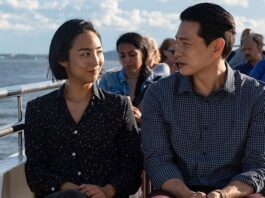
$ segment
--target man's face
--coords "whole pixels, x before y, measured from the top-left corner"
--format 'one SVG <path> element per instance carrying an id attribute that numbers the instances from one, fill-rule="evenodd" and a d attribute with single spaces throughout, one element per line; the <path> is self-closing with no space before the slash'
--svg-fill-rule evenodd
<path id="1" fill-rule="evenodd" d="M 176 35 L 177 44 L 176 45 L 175 52 L 174 56 L 176 57 L 179 70 L 182 75 L 193 76 L 201 73 L 206 71 L 207 73 L 207 68 L 212 65 L 213 59 L 213 47 L 211 42 L 207 47 L 203 38 L 197 35 L 200 27 L 199 23 L 190 21 L 183 21 L 180 25 L 178 31 Z"/>
<path id="2" fill-rule="evenodd" d="M 260 58 L 261 56 L 261 52 L 259 48 L 258 47 L 257 43 L 250 38 L 248 38 L 243 42 L 242 49 L 245 54 L 245 56 L 248 61 L 248 62 L 253 63 L 257 62 Z"/>

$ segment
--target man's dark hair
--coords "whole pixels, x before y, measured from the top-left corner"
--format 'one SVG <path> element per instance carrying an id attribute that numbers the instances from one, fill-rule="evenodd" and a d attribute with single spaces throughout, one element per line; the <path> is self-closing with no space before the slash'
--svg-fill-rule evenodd
<path id="1" fill-rule="evenodd" d="M 231 51 L 235 41 L 235 22 L 233 17 L 230 13 L 220 6 L 216 4 L 210 3 L 200 3 L 187 8 L 181 13 L 180 17 L 181 21 L 189 21 L 198 22 L 200 26 L 199 30 L 198 35 L 203 38 L 207 46 L 214 40 L 218 38 L 223 38 L 225 41 L 225 45 L 222 53 L 222 57 L 225 58 L 229 55 L 230 51 Z"/>

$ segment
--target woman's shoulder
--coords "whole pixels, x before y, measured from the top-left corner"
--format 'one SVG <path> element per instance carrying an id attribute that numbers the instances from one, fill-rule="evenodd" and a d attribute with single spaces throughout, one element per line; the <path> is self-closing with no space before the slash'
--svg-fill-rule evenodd
<path id="1" fill-rule="evenodd" d="M 129 96 L 124 96 L 120 94 L 116 93 L 113 93 L 105 90 L 99 87 L 98 88 L 101 93 L 103 99 L 104 97 L 104 100 L 111 102 L 112 101 L 118 101 L 122 102 L 128 99 L 126 98 Z"/>
<path id="2" fill-rule="evenodd" d="M 128 96 L 124 96 L 119 94 L 113 93 L 108 92 L 100 88 L 99 89 L 100 94 L 101 92 L 101 96 L 103 103 L 102 103 L 106 108 L 110 108 L 119 109 L 125 106 L 129 101 Z"/>
<path id="3" fill-rule="evenodd" d="M 41 96 L 39 96 L 36 98 L 29 101 L 27 105 L 30 106 L 50 106 L 51 102 L 52 104 L 60 94 L 60 90 L 61 88 L 56 90 Z"/>
<path id="4" fill-rule="evenodd" d="M 102 77 L 107 78 L 111 78 L 121 76 L 119 75 L 123 74 L 123 68 L 117 67 L 116 67 L 112 69 L 107 71 L 102 74 Z"/>
<path id="5" fill-rule="evenodd" d="M 169 76 L 170 74 L 170 70 L 169 66 L 165 63 L 159 63 L 154 67 L 153 71 L 159 75 L 161 75 L 163 77 Z"/>

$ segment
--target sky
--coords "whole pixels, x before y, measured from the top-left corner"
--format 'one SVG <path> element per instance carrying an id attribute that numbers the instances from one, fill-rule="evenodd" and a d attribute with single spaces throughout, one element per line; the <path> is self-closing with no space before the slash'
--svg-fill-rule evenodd
<path id="1" fill-rule="evenodd" d="M 100 32 L 102 39 L 104 51 L 114 50 L 116 41 L 120 35 L 129 31 L 134 31 L 146 36 L 150 36 L 156 39 L 158 46 L 166 37 L 174 37 L 177 31 L 180 22 L 179 17 L 180 13 L 186 8 L 197 3 L 205 2 L 207 1 L 193 0 L 0 0 L 0 53 L 9 53 L 16 54 L 20 53 L 27 54 L 48 54 L 49 47 L 52 36 L 58 27 L 64 22 L 73 18 L 81 18 L 87 20 L 91 20 L 94 24 L 96 29 Z M 256 32 L 265 36 L 265 0 L 209 0 L 208 2 L 217 3 L 226 9 L 235 17 L 237 35 L 235 40 L 238 45 L 241 32 L 246 27 L 251 28 Z"/>

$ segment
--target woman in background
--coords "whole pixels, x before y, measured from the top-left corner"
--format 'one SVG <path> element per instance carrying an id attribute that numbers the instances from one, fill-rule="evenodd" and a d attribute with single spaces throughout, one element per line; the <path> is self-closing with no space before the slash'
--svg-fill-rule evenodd
<path id="1" fill-rule="evenodd" d="M 162 77 L 165 77 L 170 75 L 170 70 L 169 66 L 165 63 L 160 63 L 161 58 L 159 50 L 157 46 L 157 44 L 154 38 L 150 37 L 144 37 L 145 43 L 147 49 L 148 55 L 148 57 L 146 61 L 146 65 L 147 65 L 156 73 Z"/>
<path id="2" fill-rule="evenodd" d="M 56 80 L 66 79 L 65 84 L 59 89 L 36 99 L 28 103 L 25 118 L 25 144 L 27 160 L 25 169 L 28 185 L 37 197 L 81 197 L 99 198 L 128 197 L 137 191 L 141 184 L 142 156 L 138 131 L 129 100 L 122 96 L 109 94 L 98 88 L 95 83 L 103 66 L 104 62 L 100 36 L 91 23 L 80 19 L 74 19 L 66 22 L 56 31 L 51 42 L 49 54 L 49 62 L 51 71 Z"/>
<path id="3" fill-rule="evenodd" d="M 174 56 L 176 41 L 176 39 L 172 38 L 166 38 L 161 44 L 159 48 L 160 54 L 161 54 L 161 58 L 160 62 L 162 63 L 166 63 L 170 68 L 170 73 L 174 73 L 174 72 L 178 71 L 177 62 L 176 58 Z"/>
<path id="4" fill-rule="evenodd" d="M 133 32 L 123 34 L 117 41 L 116 44 L 116 48 L 118 52 L 120 61 L 122 65 L 122 69 L 115 71 L 106 72 L 101 78 L 99 82 L 99 86 L 104 90 L 108 92 L 122 94 L 120 95 L 130 96 L 133 106 L 133 111 L 137 122 L 140 123 L 141 117 L 140 105 L 143 98 L 145 92 L 149 84 L 161 78 L 151 70 L 150 70 L 146 64 L 146 61 L 148 57 L 148 53 L 145 44 L 144 38 L 140 34 Z"/>

